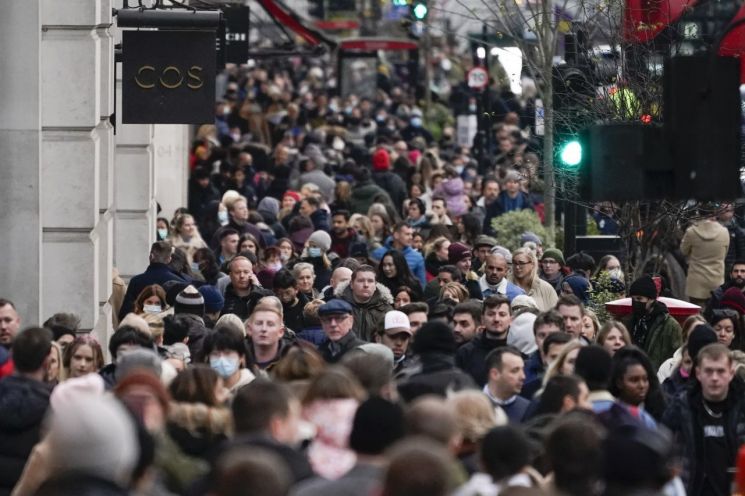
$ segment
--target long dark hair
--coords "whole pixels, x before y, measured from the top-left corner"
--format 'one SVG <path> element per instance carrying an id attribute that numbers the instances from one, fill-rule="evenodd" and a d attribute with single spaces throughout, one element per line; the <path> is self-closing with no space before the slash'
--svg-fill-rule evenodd
<path id="1" fill-rule="evenodd" d="M 653 366 L 650 360 L 644 351 L 635 346 L 624 346 L 613 354 L 611 375 L 609 387 L 609 391 L 613 396 L 618 397 L 620 393 L 620 389 L 617 384 L 622 380 L 629 367 L 636 365 L 641 365 L 645 370 L 648 376 L 649 388 L 647 395 L 644 401 L 645 410 L 656 420 L 660 420 L 665 409 L 665 399 L 658 380 L 656 370 Z"/>
<path id="2" fill-rule="evenodd" d="M 393 292 L 398 288 L 402 286 L 406 286 L 413 289 L 417 294 L 417 299 L 419 299 L 421 284 L 413 275 L 403 254 L 399 250 L 391 249 L 386 252 L 381 259 L 377 272 L 377 281 L 384 285 Z M 395 277 L 391 278 L 386 277 L 383 271 L 382 266 L 383 260 L 389 256 L 391 257 L 396 271 Z"/>
<path id="3" fill-rule="evenodd" d="M 742 323 L 740 315 L 737 311 L 729 309 L 717 309 L 712 312 L 712 316 L 709 320 L 709 323 L 713 329 L 716 325 L 716 324 L 723 320 L 728 319 L 733 323 L 734 331 L 733 339 L 729 346 L 730 350 L 736 350 L 745 351 L 743 347 L 742 330 Z"/>

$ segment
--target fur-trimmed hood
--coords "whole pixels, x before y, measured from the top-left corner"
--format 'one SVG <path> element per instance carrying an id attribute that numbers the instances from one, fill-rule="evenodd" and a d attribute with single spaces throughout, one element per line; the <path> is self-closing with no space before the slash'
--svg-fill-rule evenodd
<path id="1" fill-rule="evenodd" d="M 199 431 L 207 432 L 215 435 L 224 435 L 228 436 L 232 435 L 233 429 L 232 415 L 230 409 L 222 407 L 211 407 L 203 403 L 171 402 L 168 416 L 168 420 L 192 433 L 196 433 Z"/>
<path id="2" fill-rule="evenodd" d="M 351 287 L 345 295 L 345 291 L 349 286 L 348 280 L 343 282 L 339 283 L 334 291 L 334 296 L 340 298 L 347 300 L 354 305 L 361 305 L 366 306 L 376 304 L 381 302 L 391 305 L 393 304 L 394 300 L 393 296 L 387 287 L 380 283 L 376 283 L 376 290 L 370 300 L 364 304 L 360 304 L 352 300 L 351 293 Z"/>

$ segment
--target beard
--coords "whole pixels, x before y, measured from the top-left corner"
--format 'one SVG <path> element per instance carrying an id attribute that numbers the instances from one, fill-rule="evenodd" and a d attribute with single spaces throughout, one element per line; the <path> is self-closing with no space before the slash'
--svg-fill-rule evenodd
<path id="1" fill-rule="evenodd" d="M 745 279 L 738 277 L 735 278 L 731 280 L 732 286 L 742 289 L 745 288 Z"/>

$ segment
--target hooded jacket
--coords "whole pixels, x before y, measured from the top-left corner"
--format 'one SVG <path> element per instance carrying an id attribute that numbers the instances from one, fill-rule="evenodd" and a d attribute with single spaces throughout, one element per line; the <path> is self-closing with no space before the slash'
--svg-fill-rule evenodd
<path id="1" fill-rule="evenodd" d="M 377 202 L 393 205 L 390 195 L 383 189 L 371 180 L 359 182 L 353 189 L 350 201 L 352 212 L 366 215 L 371 205 Z"/>
<path id="2" fill-rule="evenodd" d="M 353 329 L 359 338 L 367 342 L 373 341 L 373 337 L 376 329 L 383 321 L 387 312 L 393 309 L 393 298 L 389 289 L 380 283 L 376 283 L 376 289 L 370 299 L 364 303 L 359 303 L 353 298 L 352 289 L 347 282 L 342 282 L 337 287 L 335 293 L 338 297 L 347 301 L 353 307 L 354 327 Z"/>
<path id="3" fill-rule="evenodd" d="M 42 422 L 49 406 L 50 389 L 42 382 L 17 375 L 13 375 L 0 380 L 0 496 L 9 495 L 22 474 L 26 462 L 33 448 L 40 441 L 40 430 Z"/>
<path id="4" fill-rule="evenodd" d="M 505 333 L 504 339 L 491 339 L 486 337 L 486 331 L 483 331 L 468 342 L 462 345 L 457 351 L 455 357 L 455 362 L 458 367 L 470 375 L 481 388 L 486 383 L 488 378 L 488 370 L 486 362 L 486 356 L 495 348 L 506 345 L 507 333 Z"/>
<path id="5" fill-rule="evenodd" d="M 711 292 L 724 282 L 725 269 L 724 264 L 728 252 L 730 240 L 729 231 L 716 221 L 704 220 L 688 228 L 683 237 L 680 247 L 683 254 L 687 259 L 689 264 L 686 282 L 686 296 L 702 300 L 709 298 Z"/>
<path id="6" fill-rule="evenodd" d="M 445 197 L 448 213 L 452 216 L 460 216 L 466 214 L 468 211 L 464 198 L 464 185 L 463 180 L 459 177 L 454 178 L 443 181 L 439 188 L 435 192 L 435 194 L 443 194 Z"/>
<path id="7" fill-rule="evenodd" d="M 672 357 L 677 349 L 682 345 L 682 331 L 680 325 L 670 314 L 664 303 L 655 301 L 650 312 L 647 317 L 647 331 L 643 342 L 639 342 L 636 336 L 640 318 L 633 315 L 624 322 L 632 335 L 635 344 L 641 347 L 647 354 L 656 371 L 666 359 Z"/>
<path id="8" fill-rule="evenodd" d="M 203 403 L 171 402 L 168 414 L 167 433 L 186 455 L 207 459 L 208 455 L 232 434 L 232 415 L 230 409 L 222 407 L 211 407 Z"/>

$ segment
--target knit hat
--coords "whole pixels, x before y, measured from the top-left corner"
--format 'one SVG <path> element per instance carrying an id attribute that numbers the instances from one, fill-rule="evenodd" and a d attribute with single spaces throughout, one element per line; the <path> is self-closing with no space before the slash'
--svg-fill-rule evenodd
<path id="1" fill-rule="evenodd" d="M 360 257 L 368 257 L 368 251 L 367 244 L 362 241 L 360 242 L 355 242 L 351 243 L 349 250 L 349 256 L 353 258 Z"/>
<path id="2" fill-rule="evenodd" d="M 140 371 L 133 371 L 117 383 L 113 390 L 114 394 L 126 404 L 128 404 L 127 398 L 127 394 L 130 389 L 134 387 L 145 387 L 151 392 L 158 402 L 163 410 L 167 413 L 170 403 L 170 398 L 168 392 L 160 379 L 148 371 L 142 370 Z"/>
<path id="3" fill-rule="evenodd" d="M 180 292 L 175 299 L 174 308 L 174 313 L 177 315 L 183 313 L 188 313 L 203 317 L 205 310 L 205 301 L 201 293 L 193 286 L 189 285 Z"/>
<path id="4" fill-rule="evenodd" d="M 597 345 L 591 345 L 580 348 L 575 361 L 575 368 L 574 373 L 584 379 L 591 391 L 597 390 L 606 389 L 611 376 L 612 364 L 612 358 L 609 352 L 601 346 Z"/>
<path id="5" fill-rule="evenodd" d="M 390 169 L 390 156 L 387 150 L 383 148 L 379 148 L 372 154 L 372 167 L 374 171 L 386 171 Z"/>
<path id="6" fill-rule="evenodd" d="M 302 198 L 299 192 L 291 190 L 289 190 L 284 193 L 282 198 L 288 197 L 293 198 L 296 202 L 300 202 Z"/>
<path id="7" fill-rule="evenodd" d="M 688 351 L 689 355 L 693 360 L 696 363 L 697 356 L 700 350 L 707 345 L 718 342 L 718 339 L 716 333 L 708 324 L 700 324 L 695 327 L 688 336 Z"/>
<path id="8" fill-rule="evenodd" d="M 519 315 L 512 320 L 507 337 L 507 345 L 514 346 L 525 355 L 529 355 L 537 350 L 537 345 L 535 339 L 535 335 L 533 332 L 533 326 L 536 319 L 536 315 L 530 312 L 526 312 Z"/>
<path id="9" fill-rule="evenodd" d="M 209 285 L 203 285 L 198 290 L 204 300 L 205 313 L 217 313 L 222 310 L 225 301 L 223 296 L 215 286 Z"/>
<path id="10" fill-rule="evenodd" d="M 565 266 L 565 260 L 563 254 L 560 249 L 554 248 L 550 248 L 543 251 L 543 256 L 542 254 L 541 260 L 548 258 L 556 260 L 561 266 Z"/>
<path id="11" fill-rule="evenodd" d="M 321 248 L 324 252 L 328 252 L 331 247 L 331 239 L 329 234 L 324 231 L 318 230 L 313 232 L 308 239 L 308 242 L 314 243 L 317 247 Z"/>
<path id="12" fill-rule="evenodd" d="M 257 209 L 258 213 L 263 217 L 266 222 L 271 222 L 276 220 L 279 213 L 280 208 L 280 204 L 277 199 L 272 197 L 266 196 L 259 203 Z"/>
<path id="13" fill-rule="evenodd" d="M 302 228 L 290 234 L 289 238 L 294 245 L 296 251 L 298 252 L 302 251 L 303 248 L 309 237 L 313 232 L 313 227 L 308 227 L 306 228 Z"/>
<path id="14" fill-rule="evenodd" d="M 521 245 L 526 243 L 527 242 L 533 242 L 537 245 L 542 245 L 542 242 L 540 238 L 534 233 L 530 231 L 525 231 L 521 236 L 520 241 Z"/>
<path id="15" fill-rule="evenodd" d="M 77 402 L 81 395 L 88 394 L 96 396 L 102 396 L 105 392 L 105 385 L 101 374 L 86 374 L 86 375 L 74 378 L 70 378 L 59 384 L 53 389 L 50 398 L 50 405 L 53 411 L 59 411 L 67 408 L 72 403 Z"/>
<path id="16" fill-rule="evenodd" d="M 589 294 L 591 287 L 589 281 L 583 277 L 575 274 L 567 277 L 563 280 L 562 284 L 567 283 L 565 284 L 569 285 L 574 295 L 578 297 L 582 302 L 583 304 L 587 304 L 589 300 L 590 295 Z"/>
<path id="17" fill-rule="evenodd" d="M 496 245 L 491 248 L 490 253 L 493 254 L 497 254 L 501 255 L 505 259 L 508 264 L 512 264 L 512 255 L 509 249 L 500 245 Z"/>
<path id="18" fill-rule="evenodd" d="M 740 289 L 735 287 L 731 287 L 725 291 L 721 301 L 721 306 L 737 311 L 741 315 L 745 314 L 745 296 Z"/>
<path id="19" fill-rule="evenodd" d="M 657 288 L 652 278 L 648 275 L 644 275 L 633 282 L 630 287 L 629 292 L 629 296 L 643 296 L 652 299 L 657 299 Z"/>
<path id="20" fill-rule="evenodd" d="M 415 353 L 420 354 L 430 352 L 439 352 L 449 354 L 454 354 L 457 348 L 457 346 L 452 329 L 446 323 L 436 321 L 424 324 L 418 331 L 412 345 L 412 349 Z"/>
<path id="21" fill-rule="evenodd" d="M 349 447 L 359 454 L 376 455 L 382 454 L 388 448 L 405 435 L 404 422 L 404 414 L 402 408 L 398 405 L 376 396 L 372 396 L 360 405 L 355 414 L 349 440 Z"/>
<path id="22" fill-rule="evenodd" d="M 370 355 L 374 355 L 383 359 L 389 366 L 391 371 L 393 370 L 395 359 L 393 352 L 390 348 L 382 344 L 378 343 L 364 343 L 366 344 L 360 345 L 355 349 L 366 354 Z"/>
<path id="23" fill-rule="evenodd" d="M 451 243 L 448 248 L 448 263 L 453 265 L 462 260 L 472 258 L 471 248 L 460 242 Z"/>

